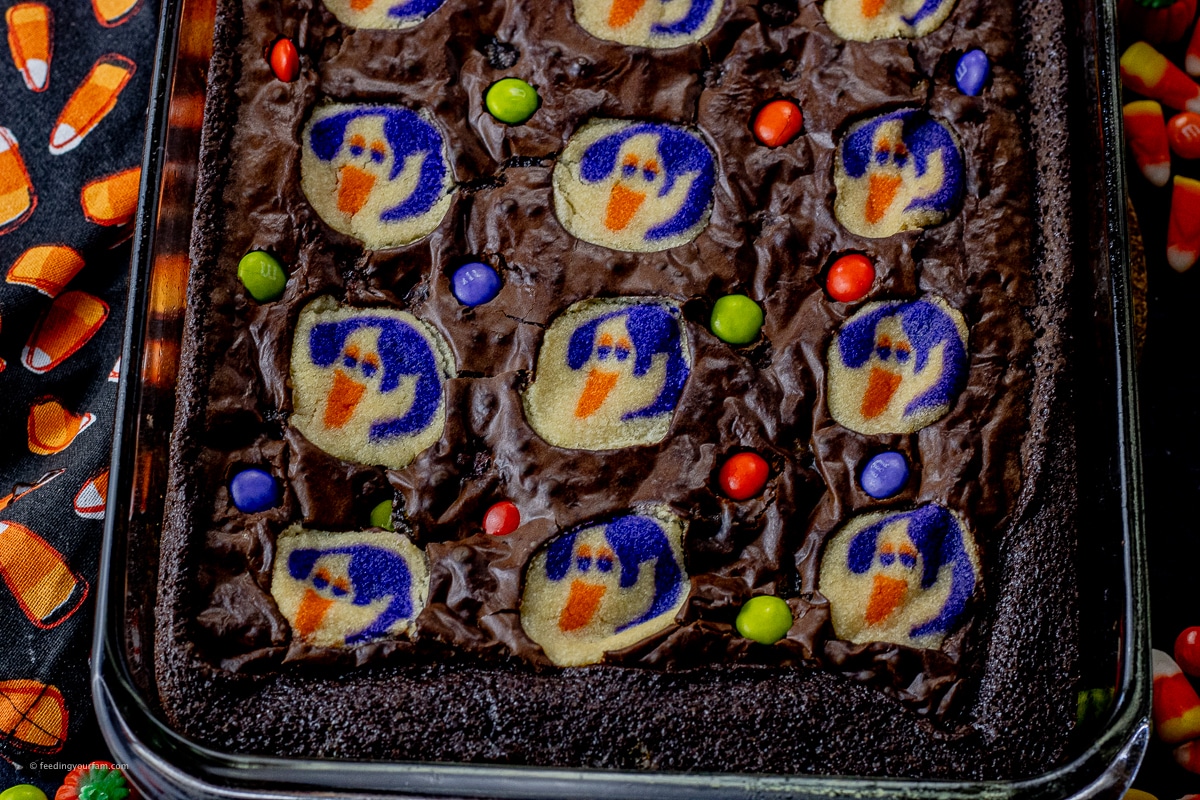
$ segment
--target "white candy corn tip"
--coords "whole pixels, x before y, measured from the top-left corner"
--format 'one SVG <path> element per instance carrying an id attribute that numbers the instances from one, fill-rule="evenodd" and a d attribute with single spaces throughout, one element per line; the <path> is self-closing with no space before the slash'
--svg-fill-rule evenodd
<path id="1" fill-rule="evenodd" d="M 1186 57 L 1185 66 L 1186 71 L 1189 75 L 1196 76 L 1200 76 L 1200 54 L 1189 53 Z"/>
<path id="2" fill-rule="evenodd" d="M 1181 672 L 1180 668 L 1171 656 L 1165 652 L 1157 649 L 1152 649 L 1152 668 L 1153 678 L 1168 677 Z"/>
<path id="3" fill-rule="evenodd" d="M 1190 269 L 1196 262 L 1200 254 L 1195 251 L 1172 246 L 1167 248 L 1167 258 L 1168 262 L 1172 268 L 1179 272 L 1184 272 Z"/>
<path id="4" fill-rule="evenodd" d="M 59 154 L 67 152 L 77 147 L 82 140 L 78 138 L 76 130 L 72 127 L 64 123 L 60 123 L 55 129 L 51 137 L 49 150 L 53 154 Z"/>
<path id="5" fill-rule="evenodd" d="M 41 91 L 46 88 L 47 82 L 49 65 L 43 59 L 30 59 L 25 62 L 23 74 L 28 88 L 34 91 Z"/>
<path id="6" fill-rule="evenodd" d="M 10 130 L 0 126 L 0 153 L 6 152 L 17 144 L 17 140 Z"/>
<path id="7" fill-rule="evenodd" d="M 42 373 L 47 372 L 54 360 L 45 351 L 40 348 L 27 346 L 23 349 L 22 356 L 22 361 L 26 368 L 35 373 Z"/>
<path id="8" fill-rule="evenodd" d="M 1162 187 L 1166 185 L 1170 179 L 1171 175 L 1171 166 L 1169 161 L 1159 163 L 1146 165 L 1142 167 L 1142 172 L 1145 178 L 1156 187 Z"/>

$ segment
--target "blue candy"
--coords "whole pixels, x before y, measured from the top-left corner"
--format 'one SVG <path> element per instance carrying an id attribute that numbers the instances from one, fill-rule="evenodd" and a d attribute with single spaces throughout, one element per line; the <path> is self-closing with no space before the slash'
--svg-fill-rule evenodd
<path id="1" fill-rule="evenodd" d="M 253 513 L 263 511 L 277 506 L 280 499 L 279 487 L 271 474 L 259 469 L 251 468 L 239 472 L 230 482 L 230 495 L 235 506 L 243 513 Z"/>
<path id="2" fill-rule="evenodd" d="M 498 274 L 491 266 L 481 263 L 470 263 L 458 268 L 452 276 L 452 289 L 455 296 L 462 304 L 473 307 L 490 301 L 500 292 L 501 280 Z"/>
<path id="3" fill-rule="evenodd" d="M 958 62 L 955 72 L 956 83 L 961 92 L 970 96 L 977 96 L 981 91 L 990 74 L 990 63 L 986 54 L 981 49 L 974 49 L 964 54 Z"/>
<path id="4" fill-rule="evenodd" d="M 864 491 L 870 496 L 876 499 L 888 498 L 899 492 L 908 481 L 910 469 L 906 459 L 902 454 L 894 451 L 888 451 L 875 456 L 868 462 L 861 475 L 860 483 Z"/>

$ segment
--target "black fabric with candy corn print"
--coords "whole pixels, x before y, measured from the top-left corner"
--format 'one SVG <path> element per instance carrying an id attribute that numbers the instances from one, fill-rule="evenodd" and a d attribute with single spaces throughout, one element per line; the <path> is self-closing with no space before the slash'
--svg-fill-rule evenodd
<path id="1" fill-rule="evenodd" d="M 0 472 L 0 668 L 0 790 L 17 783 L 36 783 L 52 795 L 65 770 L 52 767 L 106 756 L 92 716 L 87 659 L 110 454 L 111 433 L 132 222 L 138 191 L 146 103 L 151 79 L 157 22 L 156 0 L 6 1 L 1 6 L 6 45 L 0 48 L 0 320 Z"/>

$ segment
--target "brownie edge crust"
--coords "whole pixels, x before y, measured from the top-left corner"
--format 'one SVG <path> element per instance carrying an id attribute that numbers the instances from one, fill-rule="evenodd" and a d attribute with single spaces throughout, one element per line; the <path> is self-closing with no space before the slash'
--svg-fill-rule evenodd
<path id="1" fill-rule="evenodd" d="M 1059 3 L 959 1 L 943 26 L 922 38 L 844 42 L 828 29 L 817 5 L 727 1 L 711 33 L 697 44 L 655 51 L 598 40 L 576 25 L 568 3 L 448 1 L 424 22 L 401 32 L 347 28 L 317 0 L 273 4 L 220 0 L 205 122 L 183 361 L 159 589 L 155 659 L 161 704 L 173 727 L 218 750 L 301 757 L 446 761 L 661 770 L 848 774 L 979 779 L 1035 776 L 1061 761 L 1074 718 L 1077 663 L 1075 431 L 1066 348 L 1072 275 L 1065 12 Z M 402 469 L 357 465 L 326 454 L 292 427 L 291 337 L 306 304 L 326 295 L 353 307 L 408 311 L 444 336 L 458 371 L 446 381 L 446 427 L 439 441 Z M 554 448 L 530 428 L 523 405 L 546 328 L 572 304 L 598 297 L 658 297 L 677 304 L 691 344 L 691 372 L 665 440 L 610 452 Z M 590 666 L 557 669 L 521 626 L 519 611 L 525 565 L 556 533 L 653 504 L 665 504 L 688 523 L 683 549 L 691 588 L 671 626 Z M 872 511 L 902 511 L 934 503 L 950 509 L 975 533 L 981 577 L 963 619 L 936 649 L 837 639 L 818 582 L 825 544 L 852 518 Z M 966 383 L 944 416 L 913 434 L 856 434 L 830 418 L 826 394 L 829 342 L 863 304 L 831 301 L 822 277 L 838 255 L 869 253 L 879 275 L 865 302 L 937 297 L 963 314 L 970 332 Z M 444 218 L 431 235 L 399 248 L 372 250 L 323 223 L 301 191 L 301 135 L 313 109 L 323 103 L 395 103 L 429 115 L 445 137 L 455 190 Z M 712 216 L 694 240 L 659 252 L 620 252 L 573 237 L 554 214 L 554 168 L 570 137 L 591 119 L 645 119 L 696 130 L 717 160 Z M 270 593 L 277 537 L 292 524 L 327 531 L 360 531 L 378 501 L 395 502 L 394 520 L 429 557 L 429 595 L 413 635 L 345 648 L 313 646 L 294 636 Z M 856 121 L 903 108 L 921 109 L 953 130 L 964 157 L 963 204 L 947 222 L 873 240 L 853 235 L 835 219 L 835 149 Z M 712 303 L 731 292 L 754 296 L 767 318 L 758 342 L 735 348 L 710 334 Z M 761 593 L 785 598 L 797 623 L 772 647 L 738 637 L 733 622 L 743 602 Z M 524 126 L 500 125 L 482 106 L 486 88 L 512 74 L 539 88 L 541 107 Z M 777 97 L 793 98 L 804 111 L 804 132 L 788 147 L 762 148 L 749 127 L 755 109 Z M 733 504 L 715 487 L 721 461 L 740 450 L 763 455 L 772 477 L 761 496 Z M 237 260 L 256 248 L 273 252 L 290 274 L 282 299 L 258 304 L 237 281 Z M 281 504 L 257 515 L 238 512 L 225 487 L 239 469 L 253 465 L 279 477 Z M 915 474 L 897 495 L 879 502 L 859 487 L 861 464 L 884 449 L 904 453 Z M 503 275 L 499 296 L 466 309 L 450 291 L 453 269 L 478 259 Z M 953 83 L 957 55 L 979 46 L 993 59 L 992 83 L 979 97 L 962 96 Z M 277 82 L 263 54 L 278 36 L 293 37 L 303 56 L 300 79 Z M 506 537 L 486 537 L 479 523 L 490 504 L 508 498 L 522 508 L 523 526 Z"/>

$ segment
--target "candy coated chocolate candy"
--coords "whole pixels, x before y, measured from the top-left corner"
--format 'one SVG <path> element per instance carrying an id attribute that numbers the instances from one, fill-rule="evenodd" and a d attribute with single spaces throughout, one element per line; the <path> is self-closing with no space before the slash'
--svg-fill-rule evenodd
<path id="1" fill-rule="evenodd" d="M 452 289 L 455 296 L 462 304 L 471 307 L 486 303 L 495 298 L 501 287 L 501 278 L 491 266 L 481 263 L 471 263 L 459 267 L 452 276 Z"/>
<path id="2" fill-rule="evenodd" d="M 489 535 L 507 535 L 516 530 L 520 525 L 520 513 L 516 505 L 509 501 L 502 501 L 489 508 L 484 517 L 484 530 Z"/>
<path id="3" fill-rule="evenodd" d="M 900 452 L 888 451 L 875 456 L 868 462 L 861 475 L 860 483 L 864 491 L 873 498 L 882 499 L 890 497 L 901 491 L 908 480 L 910 471 L 906 458 Z"/>
<path id="4" fill-rule="evenodd" d="M 711 329 L 716 336 L 727 343 L 739 345 L 750 343 L 758 337 L 764 321 L 763 311 L 755 301 L 744 295 L 728 295 L 721 298 L 715 303 L 711 318 Z"/>
<path id="5" fill-rule="evenodd" d="M 955 72 L 955 80 L 960 91 L 969 96 L 975 96 L 980 93 L 990 74 L 990 63 L 988 57 L 982 50 L 975 49 L 966 53 L 959 59 Z"/>
<path id="6" fill-rule="evenodd" d="M 788 100 L 775 100 L 764 106 L 758 113 L 754 121 L 753 128 L 756 137 L 762 144 L 773 148 L 789 144 L 800 132 L 803 125 L 803 118 L 801 110 L 795 102 Z"/>
<path id="7" fill-rule="evenodd" d="M 371 511 L 369 519 L 371 526 L 383 528 L 390 531 L 394 530 L 392 522 L 393 505 L 392 501 L 385 500 L 376 505 Z"/>
<path id="8" fill-rule="evenodd" d="M 735 626 L 741 636 L 763 644 L 774 644 L 784 637 L 792 625 L 793 619 L 791 611 L 784 599 L 775 596 L 765 595 L 751 598 L 740 610 L 735 622 Z"/>
<path id="9" fill-rule="evenodd" d="M 235 506 L 244 513 L 255 513 L 275 507 L 279 503 L 280 497 L 278 485 L 272 475 L 260 469 L 250 468 L 239 472 L 230 482 L 230 495 Z"/>
<path id="10" fill-rule="evenodd" d="M 11 787 L 0 793 L 0 800 L 47 800 L 46 796 L 42 790 L 35 786 L 27 784 L 19 784 Z"/>
<path id="11" fill-rule="evenodd" d="M 1193 677 L 1200 677 L 1200 627 L 1193 626 L 1182 631 L 1175 641 L 1174 650 L 1174 659 L 1183 672 Z"/>
<path id="12" fill-rule="evenodd" d="M 259 302 L 273 301 L 282 295 L 286 284 L 287 276 L 279 261 L 268 253 L 261 251 L 253 251 L 243 256 L 238 265 L 238 276 L 249 293 Z"/>
<path id="13" fill-rule="evenodd" d="M 1200 158 L 1200 114 L 1191 111 L 1178 114 L 1167 123 L 1167 135 L 1171 150 L 1184 159 L 1195 159 Z"/>
<path id="14" fill-rule="evenodd" d="M 540 104 L 540 98 L 537 91 L 525 81 L 515 78 L 505 78 L 492 85 L 486 93 L 485 101 L 488 111 L 498 120 L 510 125 L 519 125 L 531 118 Z"/>
<path id="15" fill-rule="evenodd" d="M 718 478 L 722 491 L 730 498 L 736 500 L 746 500 L 761 492 L 767 481 L 769 474 L 768 463 L 756 453 L 746 452 L 737 454 L 728 459 L 721 467 Z"/>
<path id="16" fill-rule="evenodd" d="M 280 81 L 291 82 L 297 78 L 300 70 L 299 55 L 294 43 L 290 39 L 282 38 L 275 42 L 270 53 L 270 64 L 273 72 Z"/>
<path id="17" fill-rule="evenodd" d="M 869 258 L 860 254 L 850 254 L 840 258 L 831 266 L 826 279 L 826 288 L 832 298 L 840 302 L 854 302 L 866 296 L 875 281 L 875 269 Z"/>

